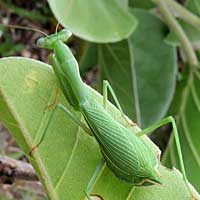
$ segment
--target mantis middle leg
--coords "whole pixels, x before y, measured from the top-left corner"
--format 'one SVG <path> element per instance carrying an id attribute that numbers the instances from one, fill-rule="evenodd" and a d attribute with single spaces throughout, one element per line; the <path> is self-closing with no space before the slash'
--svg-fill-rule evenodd
<path id="1" fill-rule="evenodd" d="M 130 126 L 132 126 L 137 125 L 129 119 L 127 117 L 124 113 L 119 102 L 115 93 L 112 87 L 108 81 L 106 80 L 104 80 L 103 83 L 103 105 L 106 110 L 108 98 L 108 96 L 107 90 L 109 89 L 110 92 L 117 106 L 117 107 L 119 110 L 122 116 L 127 122 Z"/>

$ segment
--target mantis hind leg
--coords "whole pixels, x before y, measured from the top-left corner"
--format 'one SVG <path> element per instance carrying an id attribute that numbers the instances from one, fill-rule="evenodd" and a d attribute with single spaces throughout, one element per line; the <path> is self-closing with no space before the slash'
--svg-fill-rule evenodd
<path id="1" fill-rule="evenodd" d="M 105 161 L 103 158 L 98 162 L 98 163 L 94 172 L 87 185 L 85 190 L 85 194 L 88 199 L 88 200 L 92 200 L 90 197 L 89 191 L 90 191 L 92 187 L 96 180 L 96 179 L 104 165 Z M 98 196 L 99 198 L 99 195 L 90 195 L 93 196 Z"/>
<path id="2" fill-rule="evenodd" d="M 64 111 L 65 114 L 69 117 L 77 124 L 87 133 L 90 135 L 92 135 L 91 130 L 82 122 L 70 111 L 63 105 L 61 104 L 56 104 L 56 105 L 53 110 L 51 114 L 47 123 L 47 126 L 46 126 L 42 135 L 38 143 L 31 149 L 30 153 L 31 157 L 35 149 L 39 147 L 48 131 L 50 124 L 52 121 L 53 117 L 55 113 L 58 108 Z"/>
<path id="3" fill-rule="evenodd" d="M 179 138 L 178 133 L 177 127 L 175 121 L 173 117 L 170 116 L 163 119 L 149 127 L 143 130 L 136 135 L 140 137 L 142 136 L 153 131 L 158 128 L 168 123 L 171 123 L 175 139 L 178 154 L 181 170 L 183 177 L 184 183 L 185 181 L 186 186 L 192 197 L 195 200 L 197 199 L 192 193 L 188 183 L 188 181 L 185 170 L 183 159 L 181 147 Z"/>
<path id="4" fill-rule="evenodd" d="M 129 119 L 127 117 L 124 113 L 119 102 L 115 93 L 110 84 L 107 80 L 104 80 L 103 83 L 103 105 L 105 109 L 107 108 L 108 94 L 107 90 L 109 89 L 110 92 L 117 106 L 117 107 L 119 110 L 122 116 L 127 122 L 130 126 L 132 126 L 137 125 Z"/>

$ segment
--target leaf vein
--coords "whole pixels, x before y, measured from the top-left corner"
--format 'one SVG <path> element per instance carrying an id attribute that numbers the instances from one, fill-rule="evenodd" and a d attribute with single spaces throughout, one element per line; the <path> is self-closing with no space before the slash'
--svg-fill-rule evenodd
<path id="1" fill-rule="evenodd" d="M 67 162 L 62 174 L 60 177 L 60 178 L 57 183 L 55 187 L 55 189 L 56 191 L 62 182 L 65 176 L 65 175 L 67 172 L 72 160 L 76 149 L 78 144 L 80 129 L 81 129 L 79 125 L 78 128 L 78 129 L 75 142 L 74 143 L 73 148 L 71 152 L 71 154 L 68 160 L 68 162 Z"/>

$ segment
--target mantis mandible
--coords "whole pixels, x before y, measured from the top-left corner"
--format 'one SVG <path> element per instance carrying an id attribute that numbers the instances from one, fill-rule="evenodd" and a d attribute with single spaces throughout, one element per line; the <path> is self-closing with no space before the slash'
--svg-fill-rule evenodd
<path id="1" fill-rule="evenodd" d="M 121 114 L 130 125 L 135 125 L 125 115 L 123 112 L 115 94 L 107 80 L 103 82 L 103 106 L 93 99 L 81 79 L 77 62 L 68 46 L 64 43 L 71 36 L 71 32 L 65 29 L 59 32 L 40 39 L 37 42 L 37 46 L 41 48 L 45 48 L 53 50 L 53 54 L 49 58 L 55 74 L 58 80 L 61 89 L 64 95 L 74 109 L 81 112 L 87 123 L 88 127 L 76 118 L 69 110 L 59 103 L 55 105 L 54 110 L 50 117 L 46 128 L 42 136 L 40 141 L 36 147 L 38 147 L 47 132 L 50 123 L 57 108 L 61 109 L 87 132 L 95 137 L 99 145 L 103 157 L 97 166 L 85 190 L 85 193 L 88 199 L 91 200 L 89 193 L 94 182 L 105 162 L 116 177 L 130 184 L 135 185 L 161 184 L 158 168 L 159 164 L 159 159 L 153 153 L 150 147 L 140 139 L 140 137 L 167 123 L 171 123 L 175 137 L 183 179 L 187 187 L 191 194 L 191 199 L 198 199 L 192 195 L 189 187 L 183 161 L 180 143 L 179 140 L 177 128 L 174 120 L 172 117 L 168 117 L 160 121 L 136 134 L 134 134 L 128 129 L 116 121 L 106 110 L 107 96 L 107 89 L 109 89 Z"/>

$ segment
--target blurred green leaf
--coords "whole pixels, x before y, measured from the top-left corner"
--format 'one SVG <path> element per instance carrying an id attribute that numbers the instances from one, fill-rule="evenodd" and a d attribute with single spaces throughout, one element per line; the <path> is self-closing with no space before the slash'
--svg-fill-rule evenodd
<path id="1" fill-rule="evenodd" d="M 183 157 L 184 161 L 189 180 L 195 185 L 198 191 L 200 191 L 200 186 L 199 182 L 200 178 L 199 172 L 200 168 L 200 137 L 199 133 L 200 125 L 200 94 L 199 90 L 200 86 L 200 74 L 199 69 L 191 70 L 185 74 L 183 80 L 177 84 L 177 91 L 174 98 L 173 103 L 173 109 L 170 110 L 177 116 L 177 123 L 179 132 L 181 147 L 182 145 Z M 163 161 L 167 166 L 175 166 L 180 168 L 175 144 L 173 136 L 172 136 L 166 152 L 164 156 Z M 176 113 L 173 112 L 176 111 Z"/>
<path id="2" fill-rule="evenodd" d="M 0 60 L 0 118 L 9 129 L 35 168 L 47 191 L 50 199 L 56 200 L 59 199 L 66 200 L 71 199 L 76 200 L 85 199 L 84 189 L 91 176 L 100 157 L 99 147 L 93 137 L 88 136 L 61 111 L 58 110 L 50 126 L 48 133 L 41 144 L 31 158 L 29 155 L 30 150 L 35 144 L 38 139 L 45 128 L 51 113 L 52 109 L 46 110 L 47 105 L 51 102 L 55 95 L 55 91 L 57 84 L 51 69 L 48 65 L 34 60 L 24 58 L 14 57 Z M 106 166 L 98 178 L 93 188 L 92 193 L 101 195 L 106 200 L 110 199 L 115 200 L 123 200 L 127 199 L 134 200 L 159 200 L 190 199 L 191 195 L 188 191 L 179 172 L 175 169 L 169 170 L 161 166 L 160 171 L 163 185 L 157 185 L 146 187 L 133 187 L 122 182 L 114 176 Z M 113 117 L 122 124 L 126 125 L 119 112 L 113 105 L 109 104 L 108 110 Z M 158 149 L 147 137 L 143 137 L 144 141 L 151 145 L 156 157 Z M 96 100 L 102 102 L 102 97 L 96 92 L 88 87 L 89 90 Z M 58 101 L 65 104 L 72 112 L 74 112 L 61 94 Z M 139 127 L 131 127 L 135 131 L 139 131 Z M 74 113 L 79 117 L 80 113 Z M 199 195 L 194 191 L 196 197 Z"/>
<path id="3" fill-rule="evenodd" d="M 169 46 L 163 41 L 167 27 L 163 24 L 161 20 L 152 14 L 144 10 L 135 9 L 131 12 L 137 17 L 139 24 L 135 32 L 131 35 L 129 39 L 118 43 L 101 45 L 99 48 L 100 68 L 101 76 L 100 80 L 105 79 L 109 80 L 115 91 L 125 113 L 135 121 L 143 128 L 152 124 L 163 117 L 166 113 L 173 97 L 175 88 L 177 69 L 176 51 L 175 48 Z"/>
<path id="4" fill-rule="evenodd" d="M 85 42 L 84 48 L 83 52 L 78 61 L 79 61 L 80 71 L 81 74 L 83 74 L 91 68 L 96 66 L 98 61 L 97 50 L 97 45 L 95 43 Z"/>
<path id="5" fill-rule="evenodd" d="M 22 44 L 15 44 L 15 45 L 9 41 L 5 42 L 0 45 L 0 55 L 3 57 L 8 56 L 21 52 L 21 51 L 24 47 L 24 45 Z"/>
<path id="6" fill-rule="evenodd" d="M 8 197 L 6 197 L 3 193 L 2 195 L 0 191 L 0 196 L 2 199 L 3 200 L 9 200 Z"/>
<path id="7" fill-rule="evenodd" d="M 181 20 L 179 20 L 179 21 L 181 25 L 191 42 L 196 42 L 200 41 L 200 31 L 195 28 L 189 24 Z M 193 13 L 200 17 L 200 0 L 187 0 L 185 4 L 185 7 Z M 172 32 L 171 32 L 167 35 L 166 40 L 167 42 L 173 45 L 180 45 L 180 43 L 178 39 L 174 33 Z"/>
<path id="8" fill-rule="evenodd" d="M 135 8 L 137 8 L 150 9 L 154 7 L 154 5 L 151 1 L 147 0 L 129 0 L 129 6 Z"/>
<path id="9" fill-rule="evenodd" d="M 123 39 L 128 37 L 132 33 L 136 26 L 137 22 L 134 16 L 129 13 L 126 8 L 127 1 L 120 2 L 115 0 L 92 0 L 94 1 L 87 0 L 81 1 L 83 0 L 70 1 L 72 0 L 48 0 L 50 6 L 54 14 L 59 22 L 65 27 L 70 29 L 73 33 L 75 35 L 83 39 L 93 42 L 115 42 Z"/>
<path id="10" fill-rule="evenodd" d="M 129 0 L 116 0 L 119 4 L 120 6 L 126 9 L 128 9 Z"/>
<path id="11" fill-rule="evenodd" d="M 21 152 L 11 153 L 7 155 L 7 156 L 14 159 L 19 159 L 24 155 L 23 152 L 19 151 Z"/>

